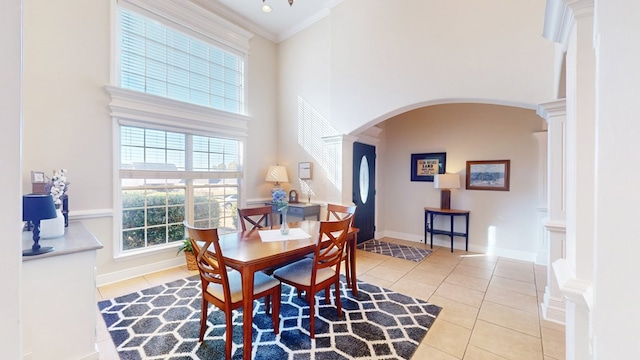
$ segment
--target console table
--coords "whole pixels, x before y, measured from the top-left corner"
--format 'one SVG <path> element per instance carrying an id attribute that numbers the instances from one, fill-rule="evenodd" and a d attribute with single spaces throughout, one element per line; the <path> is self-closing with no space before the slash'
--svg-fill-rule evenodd
<path id="1" fill-rule="evenodd" d="M 52 239 L 40 239 L 41 246 L 55 246 L 55 251 L 35 256 L 23 257 L 22 275 L 23 333 L 23 359 L 98 359 L 96 331 L 97 316 L 96 287 L 96 252 L 104 246 L 81 222 L 70 221 L 63 237 Z M 22 249 L 29 249 L 33 244 L 32 231 L 24 231 L 22 238 Z"/>
<path id="2" fill-rule="evenodd" d="M 465 237 L 465 251 L 468 251 L 469 216 L 470 211 L 466 210 L 446 209 L 424 207 L 425 215 L 425 220 L 424 239 L 425 245 L 427 242 L 427 233 L 430 233 L 430 244 L 433 249 L 433 235 L 436 234 L 449 236 L 451 240 L 451 252 L 453 252 L 454 236 Z M 439 229 L 434 229 L 434 218 L 439 215 L 450 217 L 450 226 L 449 230 Z M 464 232 L 454 232 L 454 218 L 458 216 L 464 216 L 466 225 Z"/>
<path id="3" fill-rule="evenodd" d="M 316 216 L 316 221 L 320 221 L 320 204 L 300 203 L 289 203 L 288 206 L 287 216 L 293 216 L 302 218 L 302 220 L 306 220 L 306 217 Z M 272 206 L 272 211 L 278 213 L 277 207 L 273 203 L 269 202 L 264 204 Z M 280 215 L 280 223 L 282 222 L 281 213 Z"/>

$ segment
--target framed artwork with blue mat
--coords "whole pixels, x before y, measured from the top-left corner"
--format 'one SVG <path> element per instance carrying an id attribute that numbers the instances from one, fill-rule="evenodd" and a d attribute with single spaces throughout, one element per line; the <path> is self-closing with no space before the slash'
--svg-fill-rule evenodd
<path id="1" fill-rule="evenodd" d="M 308 330 L 309 322 L 309 307 L 306 301 L 298 297 L 295 288 L 282 284 L 282 303 L 280 315 L 280 334 L 274 335 L 270 315 L 264 314 L 264 302 L 254 301 L 253 330 L 253 359 L 310 359 L 312 354 L 314 359 L 362 359 L 373 358 L 396 359 L 410 359 L 442 309 L 439 306 L 364 282 L 358 281 L 359 293 L 357 299 L 346 286 L 343 278 L 341 282 L 341 293 L 344 317 L 338 318 L 332 301 L 325 305 L 323 292 L 318 293 L 315 341 L 310 339 Z M 130 294 L 99 302 L 98 306 L 121 359 L 224 359 L 224 313 L 213 306 L 210 307 L 206 333 L 202 343 L 198 343 L 200 308 L 200 276 L 193 276 Z M 234 310 L 233 359 L 242 359 L 242 310 Z"/>

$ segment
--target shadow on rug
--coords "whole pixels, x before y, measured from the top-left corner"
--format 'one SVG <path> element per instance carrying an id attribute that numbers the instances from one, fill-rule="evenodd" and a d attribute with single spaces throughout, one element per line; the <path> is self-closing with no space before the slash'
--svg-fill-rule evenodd
<path id="1" fill-rule="evenodd" d="M 430 250 L 424 249 L 377 240 L 373 239 L 358 245 L 359 249 L 375 253 L 418 262 L 422 260 L 433 252 Z"/>
<path id="2" fill-rule="evenodd" d="M 354 359 L 361 358 L 410 359 L 442 309 L 438 306 L 370 284 L 358 281 L 359 294 L 357 298 L 347 289 L 343 278 L 341 284 L 341 295 L 344 317 L 339 319 L 333 302 L 325 305 L 323 292 L 318 293 L 316 328 L 316 340 L 309 339 L 309 308 L 307 302 L 298 298 L 295 288 L 282 284 L 282 301 L 280 321 L 280 334 L 275 335 L 272 329 L 271 316 L 264 314 L 264 302 L 254 301 L 253 332 L 253 359 L 310 359 L 312 354 L 315 359 Z M 200 307 L 200 276 L 192 276 L 131 294 L 99 302 L 98 305 L 121 359 L 224 359 L 224 343 L 225 325 L 223 312 L 210 304 L 208 324 L 203 343 L 198 343 Z M 242 310 L 233 312 L 234 333 L 233 338 L 233 359 L 242 359 Z"/>

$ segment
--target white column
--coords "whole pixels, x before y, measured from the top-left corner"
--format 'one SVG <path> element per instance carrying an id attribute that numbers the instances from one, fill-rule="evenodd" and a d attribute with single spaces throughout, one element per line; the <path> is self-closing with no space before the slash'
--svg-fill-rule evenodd
<path id="1" fill-rule="evenodd" d="M 597 168 L 595 158 L 595 57 L 593 33 L 594 20 L 593 15 L 593 0 L 566 1 L 574 15 L 574 25 L 567 50 L 567 136 L 568 140 L 567 149 L 568 160 L 567 183 L 567 243 L 566 268 L 575 272 L 569 280 L 560 286 L 567 297 L 567 318 L 574 321 L 567 323 L 566 334 L 566 349 L 567 359 L 589 359 L 593 358 L 590 325 L 591 284 L 594 276 L 595 214 L 595 172 Z"/>
<path id="2" fill-rule="evenodd" d="M 0 47 L 3 53 L 0 62 L 0 117 L 2 124 L 2 140 L 0 144 L 0 162 L 6 170 L 0 178 L 0 186 L 3 192 L 4 205 L 0 210 L 0 226 L 3 230 L 3 242 L 0 254 L 0 277 L 2 281 L 3 295 L 0 299 L 0 317 L 2 321 L 0 328 L 0 359 L 22 359 L 22 312 L 36 309 L 21 309 L 21 299 L 22 245 L 19 240 L 22 235 L 22 184 L 28 172 L 23 170 L 21 158 L 22 134 L 22 35 L 22 0 L 3 1 L 0 13 Z"/>
<path id="3" fill-rule="evenodd" d="M 549 253 L 548 236 L 547 232 L 543 225 L 548 221 L 547 188 L 547 148 L 548 136 L 547 131 L 540 131 L 533 134 L 537 142 L 538 152 L 538 179 L 537 208 L 537 216 L 539 227 L 537 238 L 538 238 L 538 247 L 536 259 L 537 264 L 548 266 Z"/>
<path id="4" fill-rule="evenodd" d="M 541 305 L 543 317 L 547 320 L 565 324 L 565 306 L 564 297 L 559 287 L 552 265 L 556 260 L 565 258 L 566 222 L 566 192 L 565 188 L 566 180 L 566 103 L 563 99 L 539 105 L 537 113 L 546 120 L 548 125 L 547 156 L 547 199 L 548 215 L 547 220 L 544 224 L 548 241 L 547 258 L 546 262 L 547 268 L 547 283 L 545 288 L 544 299 Z"/>
<path id="5" fill-rule="evenodd" d="M 329 180 L 326 191 L 327 197 L 327 201 L 348 204 L 352 203 L 352 173 L 353 151 L 353 144 L 357 138 L 347 135 L 337 135 L 322 138 L 326 145 L 323 151 L 323 157 L 326 161 L 325 171 Z"/>
<path id="6" fill-rule="evenodd" d="M 596 244 L 594 262 L 594 297 L 591 323 L 594 359 L 640 359 L 639 332 L 640 314 L 637 309 L 640 284 L 637 277 L 640 272 L 640 243 L 637 229 L 640 198 L 640 167 L 636 166 L 640 151 L 640 127 L 637 122 L 640 117 L 640 73 L 637 68 L 640 63 L 640 43 L 631 38 L 640 31 L 640 1 L 598 1 L 595 14 L 597 91 L 596 98 L 597 121 Z"/>
<path id="7" fill-rule="evenodd" d="M 567 101 L 566 130 L 566 253 L 564 257 L 553 261 L 553 271 L 558 283 L 559 289 L 566 298 L 566 359 L 588 360 L 593 358 L 592 333 L 593 280 L 594 276 L 595 216 L 595 198 L 596 194 L 595 179 L 597 166 L 596 159 L 595 125 L 596 65 L 594 46 L 594 0 L 549 0 L 547 4 L 545 28 L 545 36 L 563 44 L 566 54 L 566 97 Z"/>

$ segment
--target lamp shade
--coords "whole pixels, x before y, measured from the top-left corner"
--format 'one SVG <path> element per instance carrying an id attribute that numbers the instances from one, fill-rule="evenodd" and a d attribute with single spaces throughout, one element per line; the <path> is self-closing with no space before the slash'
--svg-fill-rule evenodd
<path id="1" fill-rule="evenodd" d="M 269 167 L 265 181 L 279 183 L 285 183 L 289 182 L 289 181 L 286 168 L 283 166 L 278 165 L 274 165 Z"/>
<path id="2" fill-rule="evenodd" d="M 56 218 L 56 211 L 53 199 L 50 194 L 45 195 L 43 194 L 29 194 L 23 196 L 23 221 L 39 221 L 45 219 L 49 219 Z"/>
<path id="3" fill-rule="evenodd" d="M 439 174 L 434 176 L 434 188 L 439 189 L 455 189 L 460 188 L 460 178 L 458 174 Z"/>

